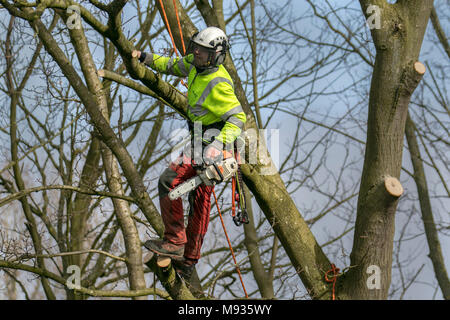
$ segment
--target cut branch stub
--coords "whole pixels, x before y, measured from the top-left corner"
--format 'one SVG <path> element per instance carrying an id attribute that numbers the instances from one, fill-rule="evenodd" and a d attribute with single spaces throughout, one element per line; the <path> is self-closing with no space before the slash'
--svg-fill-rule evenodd
<path id="1" fill-rule="evenodd" d="M 171 259 L 170 257 L 158 256 L 156 258 L 156 263 L 158 267 L 163 268 L 167 268 L 171 263 Z M 143 256 L 143 262 L 144 264 L 148 264 L 149 263 L 151 259 L 155 258 L 155 254 L 151 251 L 149 252 Z"/>
<path id="2" fill-rule="evenodd" d="M 97 71 L 98 76 L 100 77 L 104 77 L 105 75 L 104 71 L 101 69 Z"/>
<path id="3" fill-rule="evenodd" d="M 423 76 L 426 71 L 426 69 L 425 65 L 418 61 L 416 61 L 412 66 L 408 66 L 406 70 L 405 78 L 403 81 L 403 87 L 404 89 L 403 94 L 409 104 L 409 99 L 421 80 Z"/>
<path id="4" fill-rule="evenodd" d="M 150 251 L 145 254 L 143 254 L 143 264 L 145 264 L 149 263 L 150 260 L 154 257 L 154 253 Z"/>
<path id="5" fill-rule="evenodd" d="M 166 268 L 170 265 L 171 261 L 171 258 L 162 256 L 158 256 L 157 259 L 157 265 L 161 268 Z"/>
<path id="6" fill-rule="evenodd" d="M 389 176 L 387 177 L 386 177 L 384 181 L 386 190 L 389 194 L 395 197 L 400 197 L 403 193 L 403 188 L 400 182 L 397 178 Z"/>
<path id="7" fill-rule="evenodd" d="M 421 75 L 422 75 L 426 72 L 426 68 L 425 65 L 420 62 L 418 62 L 418 61 L 414 63 L 414 68 L 417 73 Z"/>

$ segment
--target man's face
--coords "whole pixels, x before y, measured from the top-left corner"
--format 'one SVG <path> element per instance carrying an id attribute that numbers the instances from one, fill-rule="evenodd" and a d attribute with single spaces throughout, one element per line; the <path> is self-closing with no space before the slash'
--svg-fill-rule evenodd
<path id="1" fill-rule="evenodd" d="M 197 67 L 207 67 L 208 65 L 208 60 L 210 52 L 208 49 L 196 44 L 194 44 L 193 52 L 194 56 L 194 65 Z"/>

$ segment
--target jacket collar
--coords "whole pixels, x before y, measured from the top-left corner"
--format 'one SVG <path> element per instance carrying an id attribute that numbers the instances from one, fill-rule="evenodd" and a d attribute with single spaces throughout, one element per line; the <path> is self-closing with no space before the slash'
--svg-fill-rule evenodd
<path id="1" fill-rule="evenodd" d="M 219 69 L 219 67 L 212 67 L 214 68 L 210 68 L 203 70 L 199 70 L 197 67 L 196 70 L 199 75 L 207 75 L 217 72 Z M 199 72 L 200 71 L 202 72 Z"/>

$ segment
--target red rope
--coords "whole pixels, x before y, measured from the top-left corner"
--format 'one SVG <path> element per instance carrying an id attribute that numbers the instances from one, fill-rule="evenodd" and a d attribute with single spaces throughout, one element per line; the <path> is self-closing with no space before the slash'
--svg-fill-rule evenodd
<path id="1" fill-rule="evenodd" d="M 240 279 L 245 295 L 245 296 L 248 300 L 248 295 L 244 284 L 240 270 L 238 265 L 237 262 L 232 246 L 226 230 L 226 229 L 221 213 L 218 203 L 216 195 L 214 190 L 213 188 L 213 193 L 217 208 L 224 232 L 230 249 L 236 269 Z"/>
<path id="2" fill-rule="evenodd" d="M 325 274 L 325 278 L 326 282 L 333 283 L 332 286 L 332 300 L 335 300 L 335 286 L 340 269 L 335 266 L 334 264 L 331 264 L 331 269 L 326 272 Z M 330 279 L 329 280 L 328 275 L 331 271 L 333 274 L 333 278 Z"/>

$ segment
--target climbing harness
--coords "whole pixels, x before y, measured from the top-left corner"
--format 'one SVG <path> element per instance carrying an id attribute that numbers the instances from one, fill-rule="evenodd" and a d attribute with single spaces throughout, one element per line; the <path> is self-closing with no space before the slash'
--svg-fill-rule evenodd
<path id="1" fill-rule="evenodd" d="M 232 178 L 232 215 L 233 221 L 237 227 L 243 224 L 248 224 L 249 220 L 247 211 L 246 204 L 245 194 L 243 188 L 244 184 L 243 183 L 242 175 L 239 164 L 240 162 L 240 156 L 235 146 L 235 151 L 236 159 L 238 164 L 238 168 L 235 174 Z M 236 202 L 238 206 L 236 214 L 236 212 Z"/>

